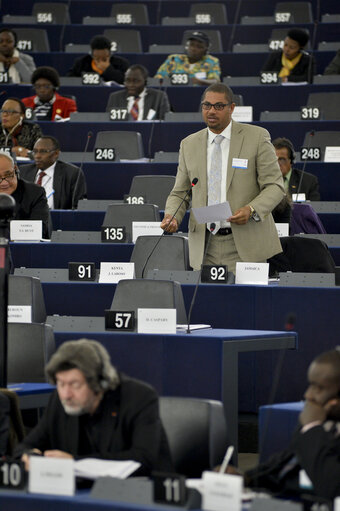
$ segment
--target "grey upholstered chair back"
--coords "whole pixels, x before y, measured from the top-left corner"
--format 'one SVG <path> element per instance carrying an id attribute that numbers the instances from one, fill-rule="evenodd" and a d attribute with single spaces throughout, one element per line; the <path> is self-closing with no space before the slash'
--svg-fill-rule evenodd
<path id="1" fill-rule="evenodd" d="M 222 461 L 228 444 L 227 435 L 227 427 L 222 403 L 218 401 L 199 399 L 175 397 L 160 397 L 160 414 L 168 439 L 171 453 L 176 472 L 183 474 L 189 477 L 200 477 L 203 470 L 211 470 Z"/>

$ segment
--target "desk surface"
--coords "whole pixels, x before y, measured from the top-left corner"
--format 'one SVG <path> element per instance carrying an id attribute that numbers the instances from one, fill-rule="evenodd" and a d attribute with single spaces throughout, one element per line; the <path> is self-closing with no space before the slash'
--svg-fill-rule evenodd
<path id="1" fill-rule="evenodd" d="M 164 507 L 158 506 L 151 507 L 138 505 L 129 503 L 101 500 L 92 498 L 88 491 L 77 492 L 76 496 L 70 497 L 51 495 L 33 494 L 29 494 L 25 492 L 10 491 L 0 490 L 0 507 L 2 511 L 85 511 L 97 511 L 101 510 L 122 511 L 148 511 L 152 510 L 156 511 L 160 510 L 164 511 Z M 180 509 L 168 506 L 169 511 Z"/>

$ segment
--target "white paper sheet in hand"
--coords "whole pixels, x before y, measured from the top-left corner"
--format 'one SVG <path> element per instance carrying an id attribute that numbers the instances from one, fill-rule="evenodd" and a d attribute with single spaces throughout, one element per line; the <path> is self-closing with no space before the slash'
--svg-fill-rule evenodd
<path id="1" fill-rule="evenodd" d="M 96 479 L 99 477 L 109 476 L 121 479 L 126 479 L 142 465 L 140 463 L 132 460 L 120 461 L 96 459 L 97 458 L 86 458 L 77 461 L 74 463 L 75 475 L 81 477 L 91 479 Z"/>
<path id="2" fill-rule="evenodd" d="M 229 203 L 227 200 L 226 202 L 199 208 L 192 208 L 192 211 L 195 217 L 196 221 L 200 224 L 209 223 L 207 222 L 226 221 L 232 214 Z"/>

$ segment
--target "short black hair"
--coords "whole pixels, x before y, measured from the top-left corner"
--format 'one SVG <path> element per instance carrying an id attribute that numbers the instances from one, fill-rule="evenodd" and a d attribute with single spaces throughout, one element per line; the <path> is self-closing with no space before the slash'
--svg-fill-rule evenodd
<path id="1" fill-rule="evenodd" d="M 92 38 L 90 42 L 91 50 L 100 49 L 106 49 L 111 50 L 111 41 L 106 37 L 101 35 L 97 35 Z"/>
<path id="2" fill-rule="evenodd" d="M 54 150 L 60 150 L 60 145 L 59 141 L 55 137 L 48 135 L 43 135 L 36 141 L 41 140 L 51 140 L 51 141 L 53 145 Z"/>
<path id="3" fill-rule="evenodd" d="M 22 100 L 16 97 L 7 97 L 4 102 L 8 100 L 16 101 L 20 106 L 22 115 L 23 113 L 24 115 L 26 111 L 26 107 L 25 105 L 22 101 Z"/>
<path id="4" fill-rule="evenodd" d="M 339 386 L 339 391 L 340 389 L 340 351 L 339 347 L 336 347 L 336 349 L 324 352 L 320 354 L 315 358 L 313 362 L 315 363 L 324 364 L 329 364 L 333 367 L 334 373 L 334 378 L 336 379 Z"/>
<path id="5" fill-rule="evenodd" d="M 231 88 L 225 84 L 223 83 L 215 83 L 206 88 L 202 96 L 203 101 L 205 97 L 208 92 L 212 92 L 224 94 L 229 102 L 232 103 L 233 101 L 233 92 Z"/>
<path id="6" fill-rule="evenodd" d="M 309 35 L 307 31 L 303 29 L 299 28 L 293 28 L 288 31 L 287 36 L 288 37 L 293 40 L 297 42 L 301 48 L 305 47 L 309 40 Z"/>
<path id="7" fill-rule="evenodd" d="M 16 32 L 13 29 L 9 28 L 3 28 L 0 30 L 0 34 L 4 32 L 8 32 L 12 34 L 14 38 L 14 44 L 16 47 L 17 43 L 17 39 L 18 40 Z"/>
<path id="8" fill-rule="evenodd" d="M 288 139 L 284 137 L 278 137 L 272 141 L 273 146 L 277 149 L 287 148 L 289 153 L 289 158 L 291 161 L 291 163 L 293 163 L 295 158 L 295 155 L 293 143 Z"/>
<path id="9" fill-rule="evenodd" d="M 41 78 L 43 78 L 51 82 L 54 87 L 56 88 L 60 86 L 60 82 L 59 75 L 57 71 L 57 70 L 52 67 L 46 66 L 41 66 L 36 69 L 33 73 L 31 77 L 31 83 L 34 85 L 37 80 Z"/>
<path id="10" fill-rule="evenodd" d="M 130 71 L 138 70 L 140 71 L 144 79 L 147 80 L 149 73 L 146 67 L 140 64 L 134 64 L 129 67 L 126 72 L 132 70 Z"/>

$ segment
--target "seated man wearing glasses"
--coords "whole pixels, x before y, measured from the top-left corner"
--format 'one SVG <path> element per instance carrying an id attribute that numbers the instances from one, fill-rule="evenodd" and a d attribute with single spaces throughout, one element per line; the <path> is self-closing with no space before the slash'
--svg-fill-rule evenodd
<path id="1" fill-rule="evenodd" d="M 190 263 L 194 270 L 200 269 L 202 263 L 213 265 L 227 265 L 229 271 L 234 272 L 237 261 L 254 262 L 264 262 L 273 255 L 282 252 L 281 246 L 271 212 L 284 196 L 283 181 L 274 148 L 271 143 L 269 133 L 262 128 L 233 121 L 232 114 L 235 106 L 232 90 L 224 84 L 217 83 L 208 87 L 204 93 L 202 103 L 202 116 L 208 128 L 188 136 L 181 142 L 178 170 L 175 185 L 168 198 L 161 227 L 168 232 L 176 232 L 190 203 L 187 192 L 192 187 L 191 183 L 197 178 L 197 183 L 192 189 L 192 208 L 200 207 L 229 201 L 232 215 L 222 221 L 207 225 L 197 223 L 193 213 L 190 213 L 189 228 L 189 247 Z M 213 233 L 207 246 L 208 232 Z"/>
<path id="2" fill-rule="evenodd" d="M 37 120 L 49 120 L 56 121 L 69 118 L 71 113 L 77 111 L 76 101 L 74 99 L 61 96 L 56 92 L 60 85 L 59 73 L 54 68 L 45 66 L 37 68 L 32 75 L 31 82 L 35 90 L 36 95 L 24 98 L 22 100 L 26 107 L 31 108 L 34 112 L 35 116 Z"/>
<path id="3" fill-rule="evenodd" d="M 33 182 L 45 188 L 49 207 L 52 209 L 75 209 L 80 199 L 86 197 L 86 183 L 83 171 L 79 168 L 71 164 L 59 161 L 60 147 L 58 140 L 51 136 L 42 136 L 35 144 L 32 152 L 35 163 L 21 166 L 20 171 L 21 175 L 25 180 Z"/>
<path id="4" fill-rule="evenodd" d="M 0 152 L 0 193 L 11 195 L 14 199 L 16 203 L 14 215 L 14 220 L 42 220 L 43 228 L 43 238 L 50 238 L 51 229 L 50 216 L 46 198 L 45 190 L 35 184 L 26 181 L 20 177 L 18 169 L 11 156 L 4 152 Z"/>

